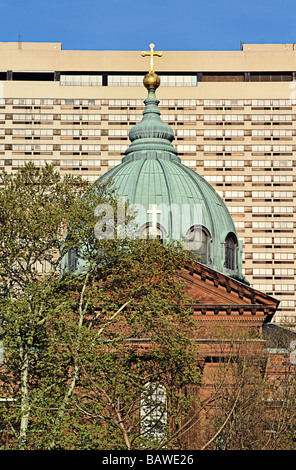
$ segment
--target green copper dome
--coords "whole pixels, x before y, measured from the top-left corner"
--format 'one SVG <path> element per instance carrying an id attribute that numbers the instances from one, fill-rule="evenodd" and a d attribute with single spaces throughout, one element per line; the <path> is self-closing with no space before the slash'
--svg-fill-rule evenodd
<path id="1" fill-rule="evenodd" d="M 149 228 L 156 230 L 163 239 L 173 239 L 185 241 L 185 246 L 196 251 L 201 257 L 201 262 L 218 271 L 244 281 L 242 274 L 242 244 L 238 239 L 236 229 L 231 215 L 224 202 L 211 185 L 196 172 L 182 164 L 176 149 L 172 144 L 174 133 L 170 126 L 166 125 L 161 119 L 158 107 L 159 102 L 156 98 L 154 89 L 149 89 L 142 120 L 130 130 L 129 136 L 131 144 L 127 149 L 121 164 L 115 167 L 102 176 L 98 181 L 111 178 L 117 193 L 138 210 L 137 221 L 139 230 L 149 234 Z"/>
<path id="2" fill-rule="evenodd" d="M 164 239 L 184 241 L 185 248 L 193 250 L 200 258 L 200 262 L 215 270 L 223 273 L 242 281 L 246 282 L 242 274 L 242 244 L 238 239 L 236 229 L 231 215 L 224 202 L 211 185 L 202 177 L 194 171 L 182 164 L 177 151 L 173 145 L 174 133 L 172 129 L 162 121 L 154 88 L 149 88 L 142 120 L 130 130 L 129 136 L 131 143 L 127 149 L 121 163 L 106 173 L 93 184 L 91 191 L 96 190 L 96 185 L 103 180 L 112 179 L 116 193 L 137 210 L 136 220 L 138 228 L 138 234 L 143 237 L 157 234 Z"/>

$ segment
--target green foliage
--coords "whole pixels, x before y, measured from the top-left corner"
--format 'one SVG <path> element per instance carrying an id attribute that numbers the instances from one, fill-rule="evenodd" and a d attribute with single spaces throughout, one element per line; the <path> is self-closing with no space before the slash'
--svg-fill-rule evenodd
<path id="1" fill-rule="evenodd" d="M 44 362 L 41 391 L 37 405 L 43 404 L 43 422 L 45 426 L 40 436 L 39 447 L 47 448 L 50 434 L 54 439 L 53 448 L 83 448 L 83 445 L 99 449 L 154 448 L 167 442 L 167 446 L 175 446 L 180 436 L 178 430 L 192 406 L 191 399 L 183 396 L 182 389 L 186 384 L 199 383 L 199 374 L 195 367 L 195 346 L 190 340 L 190 333 L 195 326 L 188 305 L 189 300 L 184 292 L 184 285 L 177 275 L 187 259 L 180 247 L 162 245 L 158 240 L 146 242 L 135 240 L 121 256 L 120 261 L 115 265 L 106 265 L 81 277 L 68 276 L 61 280 L 52 302 L 52 314 L 47 327 L 51 340 L 44 352 L 46 358 Z M 161 440 L 149 439 L 141 434 L 143 417 L 140 413 L 140 399 L 149 383 L 156 386 L 162 384 L 166 389 L 169 420 Z M 57 409 L 67 393 L 76 371 L 78 371 L 75 381 L 75 391 L 69 400 L 60 424 L 56 427 Z M 76 436 L 85 433 L 92 437 L 90 442 L 82 444 Z M 158 430 L 161 424 L 152 419 L 151 426 Z"/>
<path id="2" fill-rule="evenodd" d="M 182 386 L 200 381 L 194 362 L 195 348 L 189 337 L 194 326 L 187 297 L 179 273 L 190 261 L 187 253 L 175 244 L 162 244 L 157 240 L 97 240 L 93 233 L 96 220 L 94 210 L 97 204 L 108 202 L 117 212 L 117 199 L 107 182 L 86 193 L 87 185 L 78 178 L 66 177 L 62 179 L 51 165 L 39 170 L 30 163 L 13 176 L 5 174 L 1 175 L 0 198 L 1 242 L 0 251 L 0 279 L 2 290 L 0 302 L 0 323 L 5 343 L 5 363 L 0 368 L 1 396 L 10 399 L 1 409 L 2 448 L 37 449 L 105 449 L 136 448 L 179 445 L 183 422 L 192 406 L 191 401 L 182 395 Z M 88 263 L 84 275 L 76 276 L 68 273 L 61 276 L 60 267 L 61 259 L 73 247 Z M 165 412 L 169 419 L 164 423 L 153 410 L 155 388 L 162 383 L 166 390 Z M 149 417 L 143 418 L 140 411 L 141 398 L 147 389 L 147 384 L 152 384 Z M 155 434 L 143 434 L 143 421 L 149 419 Z M 51 266 L 50 272 L 45 273 L 36 268 L 47 262 Z M 154 403 L 158 413 L 163 404 Z M 67 226 L 67 238 L 63 237 Z"/>

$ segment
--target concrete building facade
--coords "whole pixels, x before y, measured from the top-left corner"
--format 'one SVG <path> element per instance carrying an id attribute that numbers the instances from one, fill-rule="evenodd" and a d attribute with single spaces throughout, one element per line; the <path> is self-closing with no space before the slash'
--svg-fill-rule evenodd
<path id="1" fill-rule="evenodd" d="M 175 133 L 174 144 L 183 163 L 193 169 L 210 182 L 228 206 L 236 225 L 239 237 L 243 239 L 244 273 L 253 288 L 274 296 L 281 301 L 274 320 L 293 328 L 296 324 L 295 264 L 296 190 L 295 160 L 296 140 L 296 48 L 295 44 L 251 45 L 243 44 L 240 51 L 165 51 L 162 58 L 155 58 L 155 68 L 161 80 L 158 96 L 162 120 L 171 126 Z M 129 129 L 142 119 L 145 95 L 143 88 L 143 78 L 147 70 L 147 62 L 138 51 L 63 51 L 60 43 L 0 43 L 0 170 L 13 171 L 30 159 L 40 166 L 53 161 L 62 173 L 78 174 L 92 182 L 120 162 L 129 143 Z"/>

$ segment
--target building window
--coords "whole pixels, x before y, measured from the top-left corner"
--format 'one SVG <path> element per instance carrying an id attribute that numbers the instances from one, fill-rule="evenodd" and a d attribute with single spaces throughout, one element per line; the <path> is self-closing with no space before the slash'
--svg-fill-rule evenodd
<path id="1" fill-rule="evenodd" d="M 52 121 L 53 119 L 53 114 L 34 114 L 33 117 L 34 121 Z"/>
<path id="2" fill-rule="evenodd" d="M 225 191 L 225 198 L 244 198 L 244 191 Z"/>
<path id="3" fill-rule="evenodd" d="M 194 114 L 177 114 L 177 121 L 190 121 L 195 122 L 196 120 L 196 115 Z"/>
<path id="4" fill-rule="evenodd" d="M 53 130 L 51 129 L 35 129 L 34 131 L 34 135 L 37 136 L 53 136 Z"/>
<path id="5" fill-rule="evenodd" d="M 253 191 L 252 193 L 252 197 L 255 198 L 271 198 L 272 196 L 272 192 L 270 191 Z"/>
<path id="6" fill-rule="evenodd" d="M 53 99 L 35 99 L 34 104 L 37 105 L 52 106 L 53 104 Z"/>
<path id="7" fill-rule="evenodd" d="M 13 144 L 12 147 L 12 151 L 15 152 L 30 152 L 32 148 L 33 147 L 29 144 L 30 145 L 22 144 Z"/>
<path id="8" fill-rule="evenodd" d="M 293 162 L 290 160 L 286 160 L 278 161 L 274 160 L 273 162 L 273 166 L 276 167 L 291 167 L 293 166 Z"/>
<path id="9" fill-rule="evenodd" d="M 109 136 L 127 136 L 128 134 L 128 133 L 127 129 L 109 129 Z"/>
<path id="10" fill-rule="evenodd" d="M 253 255 L 253 259 L 256 260 L 272 260 L 272 253 L 260 252 L 254 252 Z"/>
<path id="11" fill-rule="evenodd" d="M 189 167 L 196 167 L 196 161 L 194 160 L 190 161 L 192 160 L 182 160 L 182 164 Z"/>
<path id="12" fill-rule="evenodd" d="M 218 175 L 220 176 L 212 175 L 205 175 L 204 179 L 211 183 L 222 183 L 223 181 L 223 176 L 221 175 L 222 176 Z"/>
<path id="13" fill-rule="evenodd" d="M 196 145 L 177 145 L 177 150 L 180 152 L 196 152 Z"/>
<path id="14" fill-rule="evenodd" d="M 252 145 L 252 152 L 271 152 L 271 146 L 269 145 Z M 266 160 L 265 161 L 261 161 L 261 163 L 260 165 L 260 161 L 254 161 L 252 162 L 253 166 L 270 166 L 270 162 Z"/>
<path id="15" fill-rule="evenodd" d="M 285 245 L 289 244 L 293 245 L 294 241 L 294 240 L 291 236 L 291 238 L 284 237 L 280 238 L 276 237 L 275 239 L 274 237 L 274 243 L 280 245 Z"/>
<path id="16" fill-rule="evenodd" d="M 271 229 L 272 227 L 272 222 L 258 221 L 260 222 L 252 222 L 252 227 L 255 229 Z"/>
<path id="17" fill-rule="evenodd" d="M 32 134 L 32 129 L 13 129 L 12 131 L 12 135 L 19 136 L 31 136 Z"/>
<path id="18" fill-rule="evenodd" d="M 222 130 L 218 130 L 214 129 L 215 130 L 204 130 L 204 136 L 207 137 L 223 137 L 223 132 Z M 178 134 L 179 136 L 179 132 L 178 130 Z"/>
<path id="19" fill-rule="evenodd" d="M 225 130 L 225 136 L 230 137 L 243 137 L 244 135 L 244 131 L 242 130 L 227 130 L 229 129 Z"/>
<path id="20" fill-rule="evenodd" d="M 61 160 L 61 161 L 60 165 L 63 166 L 79 167 L 79 160 Z"/>
<path id="21" fill-rule="evenodd" d="M 177 106 L 195 106 L 196 104 L 196 100 L 192 99 L 178 99 L 177 102 Z"/>
<path id="22" fill-rule="evenodd" d="M 273 132 L 273 136 L 283 137 L 284 135 L 284 137 L 289 136 L 289 137 L 292 136 L 292 130 L 290 129 L 274 129 Z"/>
<path id="23" fill-rule="evenodd" d="M 143 86 L 143 76 L 141 75 L 108 75 L 108 86 Z"/>
<path id="24" fill-rule="evenodd" d="M 128 106 L 128 100 L 114 99 L 116 100 L 111 99 L 110 101 L 109 99 L 109 106 Z"/>
<path id="25" fill-rule="evenodd" d="M 220 115 L 209 114 L 211 115 L 204 115 L 204 121 L 223 121 L 223 116 L 219 114 Z"/>
<path id="26" fill-rule="evenodd" d="M 99 145 L 89 145 L 85 144 L 81 146 L 82 151 L 85 152 L 99 152 L 101 149 L 101 145 L 97 144 Z"/>
<path id="27" fill-rule="evenodd" d="M 273 285 L 271 284 L 253 284 L 253 288 L 256 290 L 262 291 L 264 292 L 268 292 L 272 293 L 273 289 Z"/>
<path id="28" fill-rule="evenodd" d="M 233 270 L 237 269 L 237 248 L 238 246 L 236 237 L 232 234 L 230 234 L 226 237 L 225 246 L 225 268 Z"/>
<path id="29" fill-rule="evenodd" d="M 257 137 L 266 137 L 271 136 L 271 130 L 260 129 L 258 130 L 252 130 L 252 134 L 250 135 Z"/>
<path id="30" fill-rule="evenodd" d="M 264 245 L 268 244 L 271 245 L 272 243 L 272 238 L 270 237 L 254 237 L 252 241 L 253 244 L 260 244 Z"/>
<path id="31" fill-rule="evenodd" d="M 61 136 L 79 136 L 80 134 L 80 133 L 79 129 L 62 129 L 61 132 Z"/>
<path id="32" fill-rule="evenodd" d="M 274 224 L 274 228 L 277 229 L 293 229 L 293 222 L 281 221 L 275 221 Z"/>
<path id="33" fill-rule="evenodd" d="M 228 206 L 228 208 L 232 215 L 232 213 L 244 213 L 245 209 L 245 207 L 243 206 Z"/>
<path id="34" fill-rule="evenodd" d="M 274 259 L 279 260 L 294 260 L 294 254 L 292 253 L 279 253 L 275 252 L 274 255 Z"/>
<path id="35" fill-rule="evenodd" d="M 270 206 L 264 205 L 262 206 L 252 206 L 252 212 L 255 213 L 270 213 L 272 212 L 272 208 Z"/>
<path id="36" fill-rule="evenodd" d="M 293 181 L 293 177 L 289 175 L 274 175 L 273 179 L 275 183 L 276 182 L 280 182 L 284 183 L 288 182 L 292 183 Z"/>
<path id="37" fill-rule="evenodd" d="M 215 152 L 213 153 L 219 152 L 223 152 L 223 146 L 221 145 L 204 145 L 204 152 Z"/>
<path id="38" fill-rule="evenodd" d="M 281 268 L 279 269 L 275 269 L 274 274 L 277 276 L 293 276 L 294 278 L 294 270 L 293 268 L 287 269 L 289 268 Z"/>
<path id="39" fill-rule="evenodd" d="M 82 160 L 81 162 L 81 166 L 84 167 L 97 167 L 101 166 L 101 164 L 100 160 Z"/>
<path id="40" fill-rule="evenodd" d="M 82 120 L 85 121 L 101 121 L 101 115 L 99 114 L 83 114 L 82 116 Z"/>
<path id="41" fill-rule="evenodd" d="M 235 100 L 225 100 L 225 106 L 243 106 L 244 104 L 243 100 L 239 100 L 233 99 Z"/>
<path id="42" fill-rule="evenodd" d="M 244 160 L 225 160 L 225 167 L 244 167 Z M 232 152 L 234 152 L 238 150 L 232 149 Z M 228 147 L 227 145 L 225 148 L 226 151 L 226 147 Z"/>
<path id="43" fill-rule="evenodd" d="M 81 133 L 83 137 L 84 136 L 92 136 L 90 137 L 100 136 L 101 134 L 101 129 L 82 129 Z"/>
<path id="44" fill-rule="evenodd" d="M 225 121 L 239 121 L 243 122 L 244 120 L 244 116 L 242 115 L 232 114 L 234 115 L 225 115 Z"/>
<path id="45" fill-rule="evenodd" d="M 139 228 L 139 238 L 141 239 L 145 239 L 149 238 L 150 239 L 154 239 L 158 238 L 161 240 L 165 239 L 167 236 L 165 229 L 159 224 L 158 223 L 156 228 L 152 227 L 152 223 L 148 223 Z"/>
<path id="46" fill-rule="evenodd" d="M 80 103 L 79 99 L 62 99 L 61 101 L 61 105 L 72 106 L 76 105 L 77 106 L 81 105 L 80 104 Z"/>
<path id="47" fill-rule="evenodd" d="M 102 75 L 61 75 L 60 78 L 60 85 L 65 86 L 102 86 Z"/>
<path id="48" fill-rule="evenodd" d="M 255 183 L 267 183 L 272 181 L 272 177 L 269 175 L 252 175 L 252 182 Z"/>
<path id="49" fill-rule="evenodd" d="M 79 145 L 76 145 L 71 144 L 67 145 L 61 145 L 61 152 L 79 152 Z"/>
<path id="50" fill-rule="evenodd" d="M 116 144 L 114 145 L 109 145 L 108 149 L 110 153 L 111 152 L 121 152 L 121 153 L 125 151 L 127 149 L 127 145 L 124 145 Z"/>
<path id="51" fill-rule="evenodd" d="M 257 114 L 259 115 L 252 115 L 251 117 L 252 121 L 271 121 L 271 115 Z"/>
<path id="52" fill-rule="evenodd" d="M 161 86 L 174 86 L 172 87 L 180 86 L 186 86 L 184 87 L 193 86 L 197 86 L 197 76 L 195 75 L 160 75 Z"/>
<path id="53" fill-rule="evenodd" d="M 292 115 L 288 115 L 281 114 L 277 115 L 273 115 L 273 121 L 292 121 Z"/>
<path id="54" fill-rule="evenodd" d="M 144 392 L 142 394 L 140 404 L 140 418 L 141 422 L 140 426 L 141 434 L 144 438 L 144 442 L 146 441 L 148 446 L 151 445 L 151 441 L 161 442 L 167 437 L 167 424 L 168 420 L 167 411 L 167 396 L 165 387 L 162 385 L 158 385 L 151 383 L 147 383 L 144 388 Z"/>
<path id="55" fill-rule="evenodd" d="M 220 166 L 218 167 L 223 167 L 223 160 L 204 160 L 204 167 L 215 167 Z"/>
<path id="56" fill-rule="evenodd" d="M 109 114 L 109 118 L 108 116 L 109 121 L 118 121 L 122 122 L 123 121 L 127 121 L 128 119 L 128 115 L 126 114 Z"/>
<path id="57" fill-rule="evenodd" d="M 49 145 L 41 144 L 43 145 L 37 144 L 35 144 L 32 146 L 34 151 L 39 152 L 49 152 L 53 151 L 53 145 L 47 144 Z"/>
<path id="58" fill-rule="evenodd" d="M 225 178 L 225 182 L 234 182 L 232 183 L 239 182 L 244 182 L 244 176 L 242 175 L 230 175 L 232 176 L 226 175 Z"/>
<path id="59" fill-rule="evenodd" d="M 262 99 L 256 100 L 258 99 L 253 99 L 251 103 L 252 103 L 252 106 L 271 106 L 271 100 L 267 99 L 266 100 Z"/>
<path id="60" fill-rule="evenodd" d="M 77 249 L 73 248 L 69 250 L 68 255 L 68 266 L 69 270 L 75 270 L 77 266 L 77 255 L 76 250 Z"/>
<path id="61" fill-rule="evenodd" d="M 210 249 L 211 237 L 209 231 L 205 227 L 197 226 L 193 226 L 188 230 L 186 237 L 187 242 L 186 244 L 186 248 L 193 252 L 199 257 L 202 264 L 211 264 L 211 254 Z"/>
<path id="62" fill-rule="evenodd" d="M 273 274 L 273 270 L 270 268 L 254 268 L 253 271 L 253 275 L 258 276 L 271 276 Z"/>
<path id="63" fill-rule="evenodd" d="M 293 213 L 293 207 L 287 206 L 275 206 L 274 209 L 274 213 Z"/>
<path id="64" fill-rule="evenodd" d="M 144 106 L 143 100 L 141 100 L 137 99 L 137 100 L 132 99 L 130 100 L 129 101 L 129 105 L 132 106 L 139 106 L 143 108 Z M 141 85 L 143 84 L 142 82 Z M 110 104 L 110 101 L 109 102 Z"/>
<path id="65" fill-rule="evenodd" d="M 121 162 L 120 160 L 108 160 L 108 166 L 110 166 L 110 167 L 119 165 Z"/>
<path id="66" fill-rule="evenodd" d="M 223 106 L 223 101 L 219 99 L 211 99 L 209 100 L 204 100 L 204 106 L 215 106 L 213 107 L 219 106 Z"/>
<path id="67" fill-rule="evenodd" d="M 61 116 L 61 120 L 64 121 L 79 121 L 80 119 L 80 115 L 78 114 L 62 114 Z"/>
<path id="68" fill-rule="evenodd" d="M 12 118 L 14 119 L 12 120 L 27 121 L 31 121 L 32 119 L 32 114 L 13 114 Z"/>

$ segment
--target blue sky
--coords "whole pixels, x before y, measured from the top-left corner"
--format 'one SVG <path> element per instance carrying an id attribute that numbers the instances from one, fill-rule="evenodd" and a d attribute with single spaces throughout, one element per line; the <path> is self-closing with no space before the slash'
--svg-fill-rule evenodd
<path id="1" fill-rule="evenodd" d="M 296 0 L 160 0 L 154 1 L 126 0 L 0 0 L 0 42 L 18 41 L 20 35 L 23 42 L 62 42 L 63 49 L 86 50 L 140 50 L 147 49 L 149 43 L 153 42 L 158 50 L 239 50 L 241 41 L 248 43 L 296 43 Z"/>

